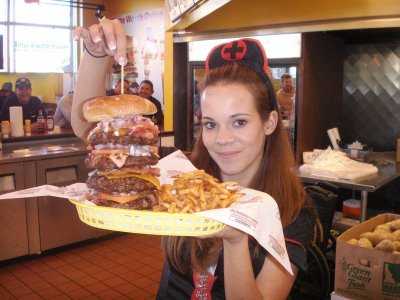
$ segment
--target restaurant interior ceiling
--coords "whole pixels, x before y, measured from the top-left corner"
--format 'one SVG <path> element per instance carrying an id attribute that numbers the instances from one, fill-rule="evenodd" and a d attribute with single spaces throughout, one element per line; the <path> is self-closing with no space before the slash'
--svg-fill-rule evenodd
<path id="1" fill-rule="evenodd" d="M 355 0 L 351 1 L 341 0 L 334 1 L 324 0 L 277 1 L 267 0 L 263 1 L 253 0 L 209 0 L 177 22 L 166 28 L 174 33 L 174 42 L 186 42 L 194 40 L 215 39 L 249 35 L 263 35 L 288 33 L 332 31 L 359 29 L 384 28 L 394 28 L 400 25 L 400 0 L 384 0 L 377 2 L 373 1 Z"/>

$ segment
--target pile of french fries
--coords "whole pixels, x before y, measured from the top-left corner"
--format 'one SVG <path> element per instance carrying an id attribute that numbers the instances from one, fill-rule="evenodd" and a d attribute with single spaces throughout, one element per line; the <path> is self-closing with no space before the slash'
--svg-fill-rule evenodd
<path id="1" fill-rule="evenodd" d="M 213 209 L 229 207 L 232 203 L 240 198 L 245 194 L 237 192 L 240 188 L 238 184 L 234 182 L 225 182 L 221 183 L 215 178 L 207 173 L 203 170 L 198 170 L 179 175 L 174 181 L 172 185 L 168 184 L 162 185 L 158 195 L 159 204 L 152 209 L 156 211 L 175 213 L 190 213 Z"/>

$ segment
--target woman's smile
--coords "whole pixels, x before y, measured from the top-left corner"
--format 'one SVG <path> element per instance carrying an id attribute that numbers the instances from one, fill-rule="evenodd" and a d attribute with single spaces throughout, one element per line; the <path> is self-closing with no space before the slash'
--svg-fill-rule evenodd
<path id="1" fill-rule="evenodd" d="M 237 157 L 240 153 L 240 151 L 229 151 L 226 150 L 222 151 L 216 151 L 216 154 L 222 158 L 225 159 L 229 159 Z"/>

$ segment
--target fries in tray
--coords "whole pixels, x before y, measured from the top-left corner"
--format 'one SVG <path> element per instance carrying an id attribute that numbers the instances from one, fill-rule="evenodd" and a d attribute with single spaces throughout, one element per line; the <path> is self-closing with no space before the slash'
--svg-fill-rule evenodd
<path id="1" fill-rule="evenodd" d="M 91 205 L 82 201 L 70 200 L 76 206 L 80 219 L 85 223 L 91 226 L 103 229 L 125 232 L 147 234 L 182 236 L 205 236 L 213 234 L 223 230 L 225 224 L 212 218 L 199 215 L 193 213 L 201 211 L 228 207 L 234 202 L 246 194 L 239 192 L 240 186 L 234 182 L 227 182 L 221 183 L 203 170 L 197 170 L 177 176 L 172 184 L 163 184 L 157 195 L 159 203 L 150 210 L 140 210 Z"/>
<path id="2" fill-rule="evenodd" d="M 245 193 L 238 193 L 239 185 L 234 182 L 224 182 L 222 183 L 212 176 L 208 174 L 203 170 L 196 170 L 191 172 L 182 174 L 177 176 L 172 185 L 168 184 L 162 185 L 158 195 L 159 204 L 153 207 L 153 211 L 167 212 L 172 213 L 192 213 L 201 211 L 228 207 L 234 202 L 243 196 Z"/>

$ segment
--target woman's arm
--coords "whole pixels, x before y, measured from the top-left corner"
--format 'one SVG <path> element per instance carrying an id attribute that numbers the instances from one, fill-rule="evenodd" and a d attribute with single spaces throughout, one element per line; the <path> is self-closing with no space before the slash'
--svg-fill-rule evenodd
<path id="1" fill-rule="evenodd" d="M 117 20 L 110 20 L 105 18 L 98 24 L 92 25 L 87 29 L 79 27 L 74 30 L 73 34 L 74 40 L 83 39 L 86 49 L 80 63 L 75 90 L 73 98 L 71 121 L 72 121 L 72 127 L 76 135 L 85 140 L 88 132 L 92 128 L 92 124 L 88 123 L 84 118 L 82 112 L 82 108 L 85 101 L 97 96 L 105 95 L 105 81 L 106 73 L 110 65 L 112 58 L 123 65 L 126 64 L 126 36 L 122 24 Z"/>
<path id="2" fill-rule="evenodd" d="M 241 233 L 241 237 L 235 241 L 228 241 L 227 239 L 223 239 L 224 262 L 224 277 L 225 293 L 226 299 L 262 299 L 262 293 L 258 288 L 253 273 L 253 269 L 250 256 L 248 241 L 248 235 L 244 233 Z"/>
<path id="3" fill-rule="evenodd" d="M 67 120 L 69 124 L 71 124 L 71 120 L 72 104 L 73 94 L 66 94 L 68 95 L 64 95 L 60 100 L 57 106 L 60 109 L 61 113 L 66 120 Z"/>
<path id="4" fill-rule="evenodd" d="M 287 299 L 290 292 L 297 276 L 298 270 L 296 266 L 292 264 L 291 265 L 294 275 L 290 275 L 277 260 L 270 255 L 267 255 L 262 269 L 257 277 L 256 281 L 259 288 L 265 299 Z"/>
<path id="5" fill-rule="evenodd" d="M 223 233 L 224 269 L 225 294 L 227 299 L 286 299 L 291 289 L 297 274 L 297 268 L 292 265 L 295 276 L 290 275 L 271 255 L 267 255 L 262 269 L 257 278 L 254 278 L 253 271 L 248 243 L 248 235 L 233 228 L 230 228 Z"/>
<path id="6" fill-rule="evenodd" d="M 88 123 L 83 116 L 82 108 L 86 100 L 99 96 L 105 95 L 105 80 L 106 74 L 111 58 L 108 56 L 101 58 L 97 58 L 90 56 L 86 51 L 81 60 L 78 73 L 77 81 L 73 98 L 71 117 L 71 124 L 75 134 L 85 141 L 88 133 L 92 129 L 93 125 L 92 123 Z"/>

